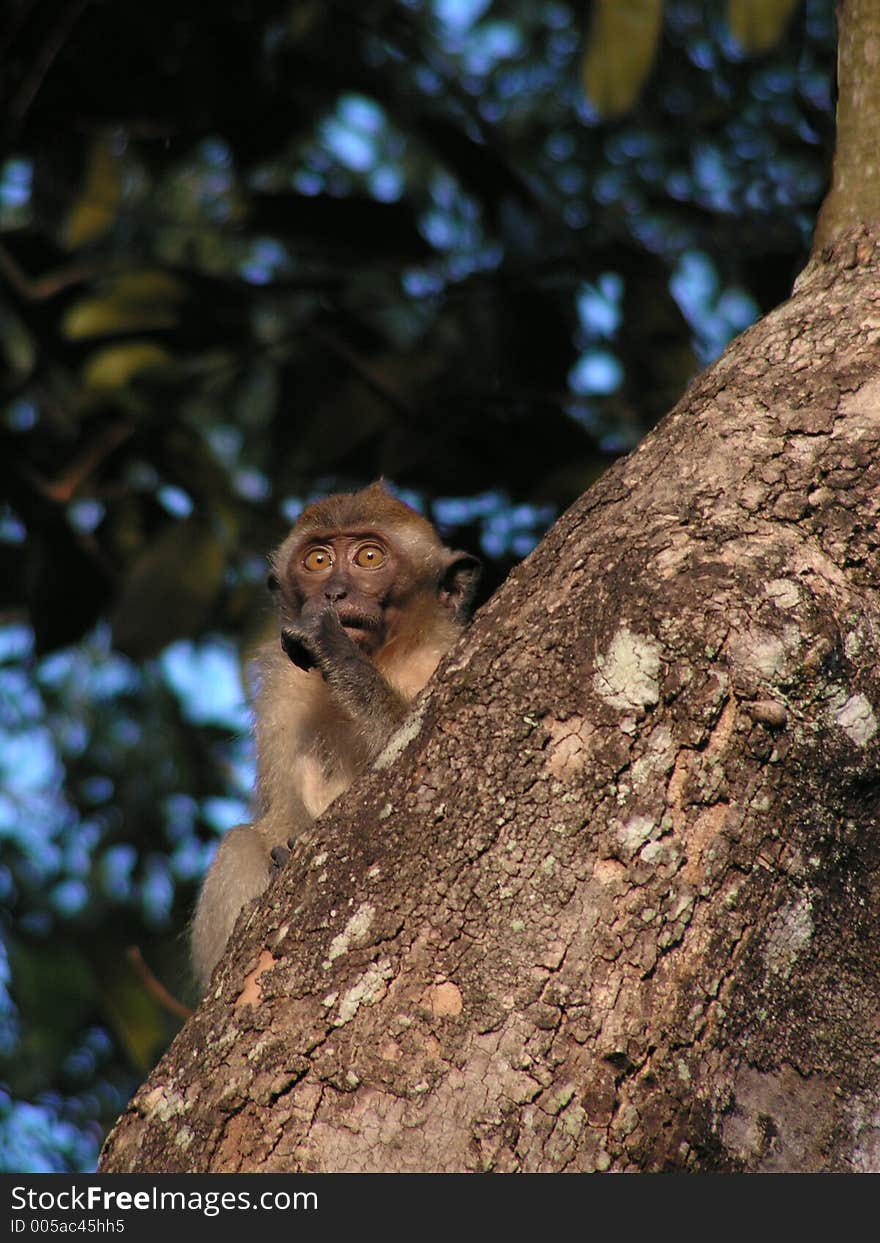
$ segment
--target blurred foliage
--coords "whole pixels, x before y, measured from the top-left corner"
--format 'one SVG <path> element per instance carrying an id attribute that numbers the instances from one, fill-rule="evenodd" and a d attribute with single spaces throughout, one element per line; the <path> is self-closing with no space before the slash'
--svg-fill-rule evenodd
<path id="1" fill-rule="evenodd" d="M 126 952 L 136 946 L 158 981 L 186 999 L 185 921 L 218 832 L 245 815 L 251 765 L 238 665 L 265 624 L 265 555 L 309 495 L 385 475 L 436 519 L 451 542 L 483 551 L 488 593 L 556 515 L 675 402 L 692 374 L 755 317 L 785 298 L 803 261 L 831 162 L 834 41 L 831 0 L 630 0 L 329 0 L 124 4 L 65 0 L 12 0 L 2 35 L 0 190 L 0 713 L 2 953 L 0 957 L 0 1166 L 17 1171 L 90 1167 L 100 1137 L 180 1022 Z"/>

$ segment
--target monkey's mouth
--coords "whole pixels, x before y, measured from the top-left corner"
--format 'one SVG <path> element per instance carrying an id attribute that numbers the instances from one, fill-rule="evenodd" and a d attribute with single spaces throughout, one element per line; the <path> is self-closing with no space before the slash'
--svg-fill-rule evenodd
<path id="1" fill-rule="evenodd" d="M 353 638 L 358 632 L 367 635 L 377 632 L 380 628 L 380 623 L 378 619 L 368 614 L 350 611 L 339 611 L 338 616 L 340 624 L 347 633 L 351 633 Z"/>
<path id="2" fill-rule="evenodd" d="M 380 643 L 382 631 L 381 619 L 365 613 L 345 610 L 338 613 L 340 624 L 344 632 L 353 643 L 362 651 L 370 655 Z"/>

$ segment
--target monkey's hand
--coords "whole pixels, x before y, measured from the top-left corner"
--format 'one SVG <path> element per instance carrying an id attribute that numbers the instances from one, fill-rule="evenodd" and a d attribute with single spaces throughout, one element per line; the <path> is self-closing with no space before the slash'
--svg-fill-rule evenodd
<path id="1" fill-rule="evenodd" d="M 281 645 L 290 660 L 298 667 L 307 671 L 316 667 L 326 674 L 327 670 L 342 661 L 359 658 L 357 645 L 344 630 L 335 607 L 329 605 L 317 612 L 304 609 L 296 625 L 286 625 L 281 632 Z"/>
<path id="2" fill-rule="evenodd" d="M 311 647 L 310 637 L 296 628 L 287 625 L 281 632 L 281 645 L 284 651 L 294 665 L 306 671 L 317 666 L 317 658 Z"/>
<path id="3" fill-rule="evenodd" d="M 286 845 L 277 845 L 272 848 L 270 852 L 270 880 L 274 878 L 285 864 L 289 858 L 296 841 L 295 837 L 292 836 L 287 839 Z"/>
<path id="4" fill-rule="evenodd" d="M 370 760 L 380 753 L 392 733 L 402 724 L 408 713 L 408 705 L 402 695 L 388 683 L 374 663 L 342 624 L 335 607 L 331 605 L 312 612 L 305 607 L 294 625 L 286 625 L 282 631 L 282 647 L 294 664 L 303 669 L 318 668 L 337 706 L 361 726 L 364 759 Z M 349 629 L 357 630 L 369 627 L 369 619 L 358 614 L 355 620 L 349 615 Z"/>

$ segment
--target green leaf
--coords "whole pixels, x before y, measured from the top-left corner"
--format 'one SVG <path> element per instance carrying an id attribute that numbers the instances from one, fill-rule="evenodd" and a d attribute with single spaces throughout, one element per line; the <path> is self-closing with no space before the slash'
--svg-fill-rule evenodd
<path id="1" fill-rule="evenodd" d="M 179 638 L 197 635 L 207 622 L 223 582 L 226 568 L 226 553 L 223 543 L 211 527 L 200 519 L 195 517 L 169 524 L 135 561 L 124 584 L 111 620 L 115 647 L 135 659 L 142 659 L 156 654 L 169 643 Z"/>
<path id="2" fill-rule="evenodd" d="M 19 1010 L 24 1031 L 24 1039 L 18 1055 L 20 1060 L 15 1073 L 15 1090 L 26 1096 L 40 1089 L 44 1080 L 55 1072 L 95 1004 L 97 983 L 88 963 L 72 943 L 35 944 L 11 939 L 7 946 L 13 975 L 13 998 Z"/>
<path id="3" fill-rule="evenodd" d="M 620 116 L 634 106 L 653 64 L 658 46 L 662 15 L 662 0 L 596 0 L 586 50 L 582 64 L 582 79 L 585 93 L 601 115 Z"/>
<path id="4" fill-rule="evenodd" d="M 113 278 L 110 284 L 111 296 L 120 303 L 146 306 L 178 303 L 184 300 L 187 294 L 186 286 L 176 277 L 160 269 L 143 269 L 128 271 Z"/>
<path id="5" fill-rule="evenodd" d="M 117 969 L 110 968 L 102 977 L 101 992 L 108 1020 L 134 1067 L 141 1073 L 146 1073 L 153 1065 L 167 1042 L 168 1036 L 167 1016 L 124 960 Z"/>

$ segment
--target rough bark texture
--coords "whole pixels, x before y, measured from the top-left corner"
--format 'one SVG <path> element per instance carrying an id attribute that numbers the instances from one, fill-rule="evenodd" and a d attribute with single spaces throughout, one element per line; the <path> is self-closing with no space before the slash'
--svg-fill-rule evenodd
<path id="1" fill-rule="evenodd" d="M 880 533 L 880 239 L 859 231 L 816 260 L 791 300 L 736 341 L 653 433 L 570 510 L 477 618 L 388 765 L 369 775 L 317 823 L 261 906 L 245 916 L 208 995 L 107 1141 L 104 1171 L 303 1171 L 880 1170 L 880 731 Z"/>

